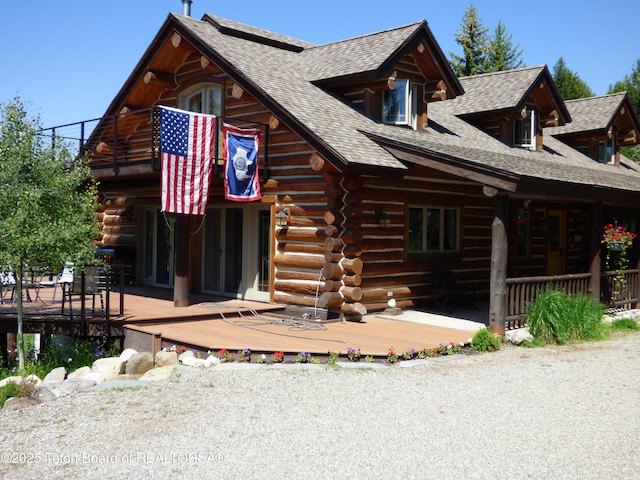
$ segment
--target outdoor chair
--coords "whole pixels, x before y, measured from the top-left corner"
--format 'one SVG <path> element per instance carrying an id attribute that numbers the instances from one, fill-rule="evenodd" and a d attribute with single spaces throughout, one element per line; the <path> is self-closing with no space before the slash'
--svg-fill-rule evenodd
<path id="1" fill-rule="evenodd" d="M 91 295 L 92 299 L 92 311 L 95 316 L 95 305 L 96 295 L 100 300 L 100 309 L 104 314 L 104 305 L 103 292 L 106 288 L 106 276 L 101 268 L 97 266 L 87 266 L 84 272 L 76 271 L 73 275 L 73 280 L 71 284 L 63 284 L 62 314 L 64 314 L 65 308 L 65 299 L 68 299 L 70 316 L 73 317 L 73 305 L 72 301 L 73 296 L 79 297 Z M 84 292 L 82 288 L 82 277 L 84 273 Z"/>
<path id="2" fill-rule="evenodd" d="M 44 302 L 40 296 L 40 288 L 45 287 L 53 287 L 53 294 L 51 303 L 54 303 L 58 286 L 61 286 L 64 292 L 64 286 L 69 285 L 73 283 L 73 266 L 71 263 L 67 263 L 64 267 L 61 273 L 57 274 L 54 279 L 52 272 L 43 272 L 37 285 L 36 296 L 36 301 L 39 299 Z"/>
<path id="3" fill-rule="evenodd" d="M 0 272 L 0 304 L 4 303 L 4 297 L 7 291 L 11 291 L 11 296 L 12 302 L 14 295 L 16 282 L 14 277 L 13 272 L 9 271 L 10 272 Z"/>
<path id="4" fill-rule="evenodd" d="M 431 274 L 431 291 L 434 302 L 440 307 L 446 307 L 452 304 L 460 305 L 467 303 L 477 309 L 477 306 L 473 303 L 476 293 L 475 288 L 458 284 L 455 279 L 452 271 L 433 271 Z"/>

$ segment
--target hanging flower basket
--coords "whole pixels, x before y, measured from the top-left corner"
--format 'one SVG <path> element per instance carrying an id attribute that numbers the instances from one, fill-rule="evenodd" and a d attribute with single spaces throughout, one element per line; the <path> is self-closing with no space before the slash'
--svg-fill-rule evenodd
<path id="1" fill-rule="evenodd" d="M 613 243 L 609 243 L 608 247 L 610 251 L 614 252 L 618 252 L 622 251 L 623 247 L 623 242 L 611 242 Z"/>
<path id="2" fill-rule="evenodd" d="M 605 244 L 608 247 L 609 251 L 623 251 L 625 247 L 630 247 L 633 245 L 636 234 L 625 230 L 622 226 L 615 226 L 611 224 L 601 227 L 602 236 L 601 243 Z"/>

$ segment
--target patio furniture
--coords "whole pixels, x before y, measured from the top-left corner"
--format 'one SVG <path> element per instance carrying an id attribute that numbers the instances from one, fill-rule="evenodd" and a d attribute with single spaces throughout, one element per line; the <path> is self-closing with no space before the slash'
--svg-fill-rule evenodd
<path id="1" fill-rule="evenodd" d="M 92 298 L 92 311 L 95 315 L 95 297 L 99 296 L 101 311 L 104 312 L 104 301 L 102 292 L 106 289 L 106 276 L 101 268 L 97 266 L 86 266 L 84 272 L 74 270 L 72 283 L 63 283 L 63 290 L 62 313 L 64 315 L 65 307 L 65 299 L 68 299 L 70 316 L 73 317 L 73 307 L 72 300 L 73 296 L 79 296 L 81 297 L 90 295 Z M 84 277 L 84 290 L 83 287 L 83 275 Z"/>
<path id="2" fill-rule="evenodd" d="M 8 272 L 0 272 L 0 304 L 4 304 L 4 297 L 6 292 L 11 291 L 11 296 L 12 302 L 14 294 L 16 281 L 12 271 Z"/>
<path id="3" fill-rule="evenodd" d="M 53 304 L 55 301 L 56 292 L 59 285 L 64 289 L 64 285 L 69 285 L 73 283 L 73 264 L 67 263 L 63 269 L 62 272 L 56 275 L 51 272 L 43 272 L 40 277 L 40 279 L 36 287 L 36 301 L 39 299 L 44 302 L 40 296 L 40 288 L 45 287 L 53 287 L 54 289 L 51 303 Z M 55 278 L 53 278 L 54 274 Z"/>
<path id="4" fill-rule="evenodd" d="M 455 279 L 451 271 L 446 270 L 442 271 L 433 271 L 431 274 L 431 290 L 434 302 L 441 307 L 445 307 L 453 303 L 457 305 L 468 303 L 477 309 L 471 297 L 475 297 L 476 292 L 475 288 L 458 284 Z"/>

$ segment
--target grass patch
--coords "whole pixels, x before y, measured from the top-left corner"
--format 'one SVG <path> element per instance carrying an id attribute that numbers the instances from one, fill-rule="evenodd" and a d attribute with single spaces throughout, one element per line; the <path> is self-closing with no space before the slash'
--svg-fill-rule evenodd
<path id="1" fill-rule="evenodd" d="M 5 402 L 8 398 L 19 396 L 21 392 L 21 387 L 18 383 L 14 382 L 9 382 L 4 386 L 0 388 L 0 406 L 3 406 Z"/>
<path id="2" fill-rule="evenodd" d="M 546 346 L 546 343 L 540 340 L 534 338 L 533 340 L 527 341 L 523 342 L 519 345 L 525 348 L 537 348 Z"/>
<path id="3" fill-rule="evenodd" d="M 624 318 L 615 320 L 608 326 L 611 331 L 640 331 L 640 326 L 635 320 L 628 318 Z"/>
<path id="4" fill-rule="evenodd" d="M 584 340 L 600 340 L 604 338 L 606 329 L 603 320 L 605 305 L 595 301 L 583 294 L 573 295 L 551 289 L 544 289 L 528 309 L 527 323 L 530 332 L 534 339 L 547 343 L 564 344 L 571 341 Z"/>

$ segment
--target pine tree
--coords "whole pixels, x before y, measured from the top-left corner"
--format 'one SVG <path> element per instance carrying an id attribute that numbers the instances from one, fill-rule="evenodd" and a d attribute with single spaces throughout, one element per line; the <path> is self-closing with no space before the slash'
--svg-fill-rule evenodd
<path id="1" fill-rule="evenodd" d="M 617 82 L 609 87 L 608 94 L 626 91 L 632 104 L 637 112 L 640 114 L 640 58 L 638 58 L 632 70 L 631 74 L 625 76 L 623 80 Z"/>
<path id="2" fill-rule="evenodd" d="M 623 80 L 617 82 L 609 87 L 608 94 L 626 91 L 633 106 L 636 112 L 640 115 L 640 58 L 637 59 L 631 74 L 625 76 Z M 640 163 L 640 145 L 620 147 L 623 154 L 637 163 Z"/>
<path id="3" fill-rule="evenodd" d="M 519 44 L 514 46 L 512 42 L 512 35 L 507 33 L 505 26 L 499 21 L 489 44 L 489 48 L 487 58 L 487 72 L 494 72 L 514 69 L 523 67 L 522 52 L 519 48 Z"/>
<path id="4" fill-rule="evenodd" d="M 568 100 L 591 97 L 595 95 L 588 85 L 574 72 L 567 67 L 563 57 L 560 57 L 553 68 L 553 79 L 563 100 Z"/>
<path id="5" fill-rule="evenodd" d="M 475 5 L 471 4 L 463 16 L 461 27 L 456 34 L 456 43 L 462 47 L 462 57 L 450 52 L 450 62 L 453 69 L 457 76 L 461 77 L 485 73 L 487 70 L 487 56 L 489 48 L 489 40 L 487 34 L 488 28 L 484 27 L 479 17 Z"/>

